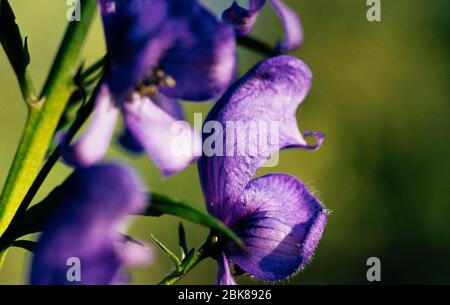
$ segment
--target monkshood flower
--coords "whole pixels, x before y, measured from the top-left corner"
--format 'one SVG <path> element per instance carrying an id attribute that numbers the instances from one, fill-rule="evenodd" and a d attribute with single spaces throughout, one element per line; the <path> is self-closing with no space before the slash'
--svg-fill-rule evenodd
<path id="1" fill-rule="evenodd" d="M 323 232 L 327 217 L 327 213 L 322 205 L 297 178 L 281 173 L 269 174 L 255 179 L 255 174 L 262 164 L 281 149 L 292 148 L 316 149 L 322 144 L 323 134 L 316 132 L 304 133 L 316 137 L 316 144 L 310 146 L 299 131 L 296 120 L 296 110 L 307 94 L 310 88 L 312 75 L 309 69 L 302 61 L 290 56 L 278 56 L 261 62 L 234 84 L 217 103 L 205 121 L 216 121 L 222 124 L 229 122 L 279 122 L 278 140 L 271 145 L 258 147 L 257 154 L 251 155 L 247 154 L 232 156 L 202 156 L 199 162 L 199 173 L 208 212 L 224 222 L 242 239 L 246 246 L 246 252 L 231 242 L 223 242 L 220 246 L 221 252 L 218 256 L 219 271 L 217 280 L 221 284 L 234 284 L 228 264 L 232 262 L 245 272 L 265 281 L 273 281 L 285 279 L 303 268 L 310 260 Z M 234 149 L 239 144 L 235 136 L 230 137 L 224 127 L 223 145 L 231 145 Z M 252 141 L 249 145 L 259 145 Z"/>
<path id="2" fill-rule="evenodd" d="M 121 269 L 127 266 L 136 266 L 146 264 L 151 260 L 151 252 L 144 245 L 129 239 L 116 230 L 123 229 L 124 222 L 129 214 L 139 213 L 145 207 L 147 200 L 143 185 L 133 170 L 122 165 L 110 163 L 77 170 L 60 186 L 53 191 L 46 200 L 46 204 L 51 204 L 55 207 L 54 212 L 39 239 L 32 263 L 30 284 L 112 284 L 123 283 L 126 278 Z M 80 263 L 79 278 L 68 278 L 69 268 L 68 263 L 76 259 Z"/>
<path id="3" fill-rule="evenodd" d="M 181 118 L 182 112 L 177 100 L 206 101 L 222 93 L 233 79 L 235 71 L 235 54 L 236 50 L 234 32 L 231 26 L 220 22 L 196 0 L 99 0 L 108 52 L 108 59 L 102 87 L 98 95 L 91 123 L 84 135 L 75 143 L 63 152 L 64 160 L 76 166 L 87 167 L 101 160 L 107 151 L 119 112 L 123 115 L 126 127 L 125 134 L 121 142 L 134 151 L 145 150 L 165 175 L 176 173 L 184 168 L 200 155 L 201 145 L 189 145 L 184 153 L 174 154 L 171 139 L 183 135 L 192 138 L 199 137 L 189 125 L 175 133 L 171 130 L 172 124 Z M 192 143 L 202 143 L 199 140 Z"/>
<path id="4" fill-rule="evenodd" d="M 250 33 L 256 21 L 260 11 L 267 1 L 271 5 L 274 10 L 281 20 L 284 30 L 284 39 L 278 43 L 276 49 L 281 52 L 289 51 L 298 48 L 303 41 L 303 28 L 298 14 L 293 10 L 284 4 L 282 0 L 249 0 L 249 8 L 247 9 L 239 5 L 237 0 L 235 0 L 230 8 L 224 11 L 222 15 L 222 19 L 227 22 L 233 24 L 238 35 L 246 35 Z"/>

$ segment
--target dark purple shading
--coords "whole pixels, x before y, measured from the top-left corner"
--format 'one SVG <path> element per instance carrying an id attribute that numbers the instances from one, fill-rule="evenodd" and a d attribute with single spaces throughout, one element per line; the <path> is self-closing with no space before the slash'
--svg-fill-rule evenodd
<path id="1" fill-rule="evenodd" d="M 138 213 L 144 208 L 148 200 L 143 184 L 133 171 L 129 168 L 118 164 L 106 164 L 84 169 L 78 169 L 60 186 L 55 189 L 46 200 L 46 204 L 55 205 L 55 211 L 40 237 L 32 262 L 30 284 L 112 284 L 121 282 L 125 275 L 120 271 L 123 267 L 147 263 L 151 255 L 148 249 L 141 245 L 128 240 L 121 234 L 117 230 L 130 214 Z M 69 282 L 67 274 L 71 266 L 66 264 L 70 258 L 77 258 L 81 263 L 81 282 Z"/>

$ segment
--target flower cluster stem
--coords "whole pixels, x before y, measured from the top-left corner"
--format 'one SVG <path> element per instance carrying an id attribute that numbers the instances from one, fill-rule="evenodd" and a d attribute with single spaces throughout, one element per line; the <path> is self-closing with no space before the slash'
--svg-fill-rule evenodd
<path id="1" fill-rule="evenodd" d="M 82 0 L 81 5 L 81 22 L 70 22 L 46 82 L 39 99 L 39 103 L 35 103 L 29 106 L 29 112 L 24 131 L 0 198 L 0 236 L 5 232 L 36 177 L 43 163 L 59 120 L 75 87 L 73 80 L 73 75 L 83 43 L 87 35 L 88 30 L 95 14 L 97 5 L 96 0 Z"/>
<path id="2" fill-rule="evenodd" d="M 210 234 L 207 239 L 201 247 L 197 250 L 193 249 L 190 254 L 185 257 L 178 268 L 176 268 L 159 282 L 158 285 L 172 285 L 179 281 L 193 269 L 197 265 L 206 258 L 211 257 L 214 252 L 214 249 L 217 242 L 217 238 L 214 234 Z"/>

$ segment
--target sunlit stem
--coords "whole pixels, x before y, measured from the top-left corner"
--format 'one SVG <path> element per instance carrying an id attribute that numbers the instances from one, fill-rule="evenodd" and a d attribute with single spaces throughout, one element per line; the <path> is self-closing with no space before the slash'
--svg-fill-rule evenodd
<path id="1" fill-rule="evenodd" d="M 73 75 L 79 55 L 90 25 L 95 14 L 97 5 L 96 0 L 81 0 L 81 11 L 82 17 L 80 22 L 73 22 L 69 24 L 62 42 L 55 59 L 41 95 L 37 104 L 31 107 L 23 134 L 0 198 L 0 236 L 5 232 L 26 194 L 39 172 L 45 158 L 46 153 L 51 143 L 55 129 L 70 97 L 75 88 L 73 81 Z"/>

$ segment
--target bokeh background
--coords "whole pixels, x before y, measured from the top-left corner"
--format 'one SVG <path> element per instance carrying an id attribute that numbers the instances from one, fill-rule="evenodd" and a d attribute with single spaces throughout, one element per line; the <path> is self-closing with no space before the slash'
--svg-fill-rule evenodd
<path id="1" fill-rule="evenodd" d="M 382 21 L 370 23 L 366 18 L 366 0 L 337 1 L 327 0 L 285 0 L 301 14 L 305 30 L 305 42 L 301 49 L 292 53 L 309 64 L 314 76 L 313 88 L 298 112 L 300 128 L 324 131 L 327 136 L 325 145 L 317 152 L 294 150 L 282 152 L 279 167 L 261 172 L 278 171 L 290 173 L 305 181 L 332 212 L 322 240 L 311 264 L 301 273 L 286 282 L 290 284 L 305 283 L 366 283 L 367 257 L 380 257 L 383 283 L 450 283 L 450 177 L 449 108 L 450 0 L 382 0 Z M 32 60 L 30 69 L 37 88 L 42 85 L 66 25 L 66 1 L 46 0 L 11 0 L 22 34 L 28 36 Z M 26 113 L 13 72 L 1 49 L 0 59 L 0 185 L 4 182 L 24 125 Z M 176 176 L 161 179 L 155 166 L 145 157 L 129 157 L 116 145 L 111 148 L 108 158 L 125 160 L 138 168 L 152 190 L 173 195 L 204 208 L 196 167 L 192 166 Z M 176 232 L 178 220 L 169 216 L 158 218 L 137 218 L 131 229 L 131 234 L 149 243 L 151 233 L 172 249 L 177 250 Z M 0 273 L 0 284 L 26 283 L 31 256 L 22 249 L 11 249 Z M 252 35 L 274 44 L 282 33 L 279 21 L 269 7 L 265 7 Z M 155 247 L 157 262 L 147 268 L 133 271 L 134 282 L 142 284 L 158 282 L 171 267 L 169 260 Z M 101 24 L 98 17 L 83 51 L 83 58 L 89 63 L 103 55 L 104 49 Z M 215 282 L 216 264 L 209 260 L 204 262 L 180 282 L 187 284 L 210 284 Z M 35 199 L 41 199 L 70 173 L 70 169 L 59 163 Z M 190 244 L 198 246 L 206 236 L 207 230 L 185 222 Z M 241 71 L 245 71 L 262 58 L 247 50 L 239 49 Z M 186 110 L 190 120 L 194 111 L 206 115 L 212 103 L 197 104 L 186 103 Z M 218 12 L 231 1 L 222 0 L 202 1 Z M 243 277 L 238 277 L 239 283 L 255 283 Z"/>

